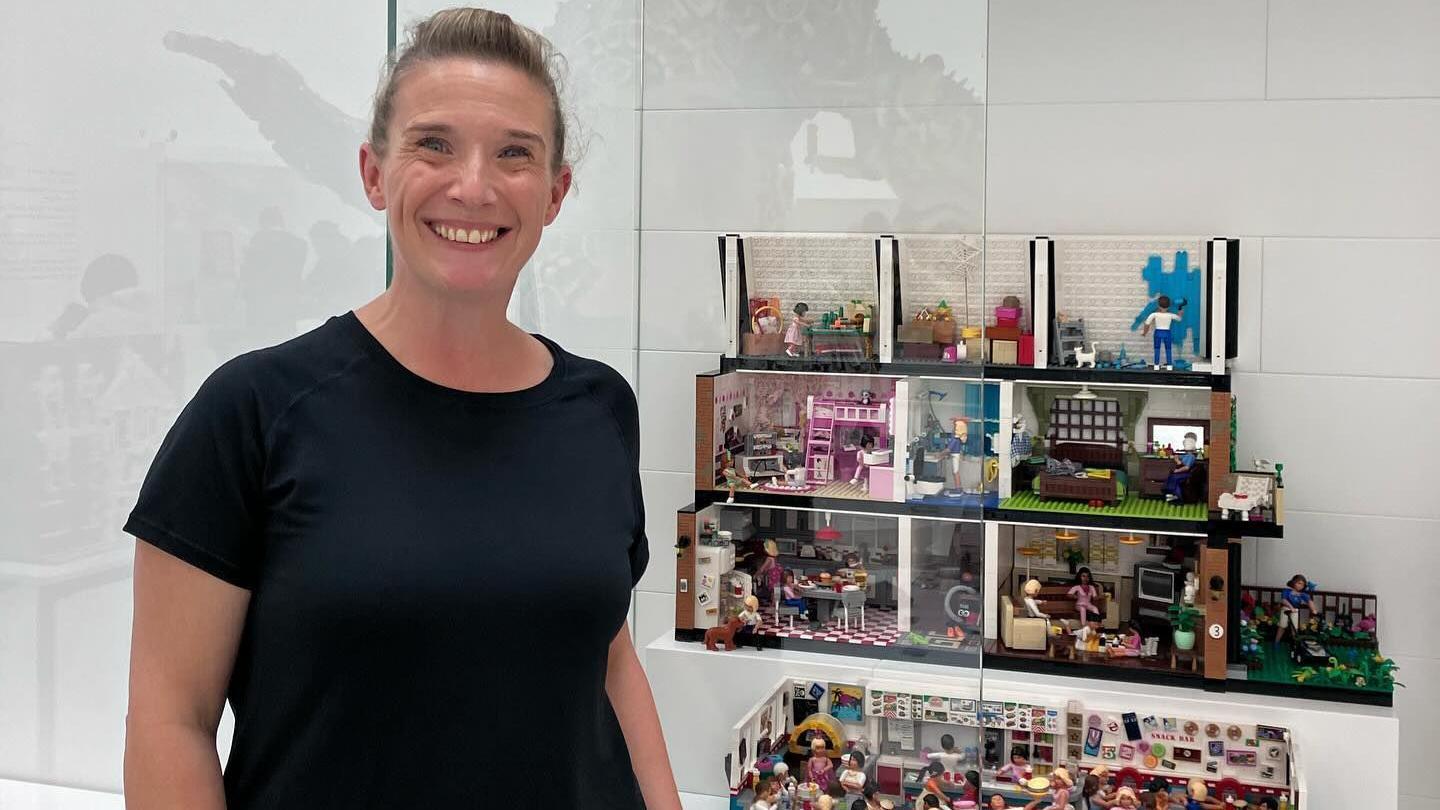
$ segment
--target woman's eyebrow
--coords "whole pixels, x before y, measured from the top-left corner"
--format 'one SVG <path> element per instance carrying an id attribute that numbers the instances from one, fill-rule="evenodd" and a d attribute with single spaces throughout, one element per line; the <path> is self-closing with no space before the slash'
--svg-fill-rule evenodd
<path id="1" fill-rule="evenodd" d="M 507 137 L 520 140 L 524 140 L 533 142 L 543 147 L 545 144 L 543 137 L 536 133 L 525 130 L 510 129 L 506 131 Z"/>

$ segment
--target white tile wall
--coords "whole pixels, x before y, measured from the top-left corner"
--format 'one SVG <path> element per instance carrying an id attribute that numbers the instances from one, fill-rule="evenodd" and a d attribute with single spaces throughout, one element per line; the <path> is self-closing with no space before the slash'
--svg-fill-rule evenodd
<path id="1" fill-rule="evenodd" d="M 1270 98 L 1363 98 L 1440 96 L 1440 48 L 1436 48 L 1436 32 L 1440 30 L 1440 5 L 1428 0 L 1376 0 L 1359 4 L 1345 0 L 1269 0 L 1268 94 Z"/>
<path id="2" fill-rule="evenodd" d="M 650 563 L 638 587 L 639 591 L 673 594 L 676 568 L 675 544 L 677 537 L 677 510 L 694 501 L 694 473 L 664 472 L 646 470 L 641 473 L 645 499 L 646 529 L 650 551 Z"/>
<path id="3" fill-rule="evenodd" d="M 1396 463 L 1407 466 L 1410 461 L 1440 456 L 1440 437 L 1418 426 L 1434 424 L 1434 414 L 1440 411 L 1440 381 L 1425 381 L 1239 373 L 1233 377 L 1239 415 L 1238 458 L 1247 462 L 1257 456 L 1285 461 L 1286 505 L 1289 509 L 1376 516 L 1440 519 L 1440 504 L 1423 472 L 1397 470 Z"/>
<path id="4" fill-rule="evenodd" d="M 1239 236 L 1241 241 L 1240 262 L 1240 289 L 1238 297 L 1239 314 L 1237 356 L 1233 363 L 1232 370 L 1238 372 L 1255 372 L 1261 370 L 1263 354 L 1262 323 L 1268 319 L 1262 316 L 1264 312 L 1264 272 L 1265 240 L 1254 237 Z"/>
<path id="5" fill-rule="evenodd" d="M 642 383 L 639 393 L 639 401 L 642 437 L 641 448 L 641 470 L 693 473 L 695 432 L 694 411 L 694 375 L 719 368 L 719 353 L 672 352 L 647 350 L 639 352 L 639 376 Z"/>
<path id="6" fill-rule="evenodd" d="M 509 310 L 512 320 L 529 330 L 543 332 L 567 348 L 572 344 L 612 349 L 634 349 L 637 330 L 637 240 L 634 231 L 612 230 L 550 230 L 543 234 L 541 245 L 520 276 L 513 294 Z"/>
<path id="7" fill-rule="evenodd" d="M 1246 0 L 1228 0 L 1199 4 L 1176 0 L 1110 0 L 1101 6 L 1057 0 L 1006 0 L 991 4 L 989 98 L 991 104 L 1023 102 L 1225 100 L 1264 98 L 1265 78 L 1265 4 Z"/>
<path id="8" fill-rule="evenodd" d="M 644 648 L 657 638 L 673 633 L 675 608 L 672 594 L 635 591 L 635 644 L 644 664 Z"/>
<path id="9" fill-rule="evenodd" d="M 1440 756 L 1440 735 L 1435 734 L 1440 725 L 1440 699 L 1436 693 L 1436 684 L 1440 684 L 1440 659 L 1392 655 L 1397 664 L 1396 679 L 1408 687 L 1395 689 L 1395 714 L 1401 718 L 1399 767 L 1402 793 L 1440 800 L 1440 789 L 1429 770 Z"/>
<path id="10" fill-rule="evenodd" d="M 1428 797 L 1405 794 L 1401 794 L 1399 798 L 1399 810 L 1440 810 L 1440 797 Z M 688 804 L 686 809 L 689 810 Z"/>
<path id="11" fill-rule="evenodd" d="M 644 108 L 650 109 L 777 108 L 788 107 L 869 107 L 883 105 L 945 105 L 981 103 L 985 85 L 986 3 L 981 0 L 826 0 L 820 3 L 766 2 L 762 0 L 730 0 L 720 3 L 646 2 L 644 11 L 645 39 Z"/>
<path id="12" fill-rule="evenodd" d="M 978 233 L 982 226 L 985 120 L 983 106 L 939 106 L 648 111 L 643 114 L 642 225 L 645 229 L 731 231 L 809 231 Z"/>
<path id="13" fill-rule="evenodd" d="M 1247 233 L 1265 236 L 1440 237 L 1440 151 L 1432 146 L 1440 137 L 1440 99 L 1396 101 L 1342 101 L 1000 105 L 989 108 L 987 222 L 990 231 L 1033 233 Z"/>
<path id="14" fill-rule="evenodd" d="M 1428 629 L 1429 604 L 1426 589 L 1407 586 L 1405 571 L 1440 570 L 1440 521 L 1295 511 L 1288 508 L 1291 487 L 1287 470 L 1286 538 L 1281 541 L 1246 540 L 1255 551 L 1246 551 L 1247 558 L 1255 561 L 1255 572 L 1243 584 L 1281 587 L 1294 573 L 1304 573 L 1319 589 L 1376 594 L 1379 598 L 1378 620 L 1381 649 L 1387 654 L 1440 658 L 1440 639 Z M 1385 560 L 1399 562 L 1395 567 L 1376 563 Z"/>
<path id="15" fill-rule="evenodd" d="M 1264 372 L 1440 379 L 1440 339 L 1429 304 L 1440 297 L 1440 277 L 1434 271 L 1440 251 L 1440 240 L 1267 239 L 1264 243 Z M 1354 294 L 1347 296 L 1343 310 L 1334 308 L 1337 285 L 1344 285 L 1352 279 Z M 1362 324 L 1370 325 L 1357 334 L 1350 329 Z"/>
<path id="16" fill-rule="evenodd" d="M 640 348 L 647 349 L 720 353 L 725 346 L 725 329 L 717 232 L 699 231 L 643 231 L 640 240 Z"/>

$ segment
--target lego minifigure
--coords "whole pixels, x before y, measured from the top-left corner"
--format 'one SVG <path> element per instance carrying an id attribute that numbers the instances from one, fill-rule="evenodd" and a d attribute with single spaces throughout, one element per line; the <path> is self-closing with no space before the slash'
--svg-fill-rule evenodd
<path id="1" fill-rule="evenodd" d="M 811 754 L 806 764 L 806 777 L 808 782 L 824 787 L 829 783 L 834 767 L 827 754 L 827 742 L 822 736 L 815 736 L 811 741 Z"/>
<path id="2" fill-rule="evenodd" d="M 1187 785 L 1187 793 L 1185 806 L 1186 810 L 1223 810 L 1224 806 L 1220 801 L 1210 798 L 1208 794 L 1208 788 L 1203 779 L 1191 778 Z"/>
<path id="3" fill-rule="evenodd" d="M 1298 632 L 1300 611 L 1310 607 L 1315 586 L 1302 574 L 1297 573 L 1291 577 L 1282 596 L 1275 640 L 1278 644 L 1288 631 Z"/>
<path id="4" fill-rule="evenodd" d="M 1012 749 L 1010 763 L 997 770 L 996 777 L 1008 776 L 1013 783 L 1021 784 L 1029 780 L 1033 774 L 1024 748 L 1017 746 Z M 1033 581 L 1038 585 L 1038 581 Z"/>
<path id="5" fill-rule="evenodd" d="M 856 466 L 850 483 L 853 485 L 860 484 L 863 491 L 868 492 L 869 479 L 866 473 L 867 466 L 865 462 L 865 455 L 875 447 L 875 438 L 866 435 L 861 441 L 855 455 Z"/>
<path id="6" fill-rule="evenodd" d="M 800 302 L 793 307 L 793 314 L 783 339 L 786 345 L 786 354 L 791 357 L 799 357 L 805 336 L 805 330 L 813 324 L 813 320 L 805 316 L 809 309 L 808 304 Z"/>
<path id="7" fill-rule="evenodd" d="M 1189 478 L 1198 456 L 1197 442 L 1198 438 L 1194 432 L 1188 432 L 1184 434 L 1182 451 L 1174 456 L 1175 468 L 1169 474 L 1163 488 L 1165 500 L 1172 503 L 1181 500 L 1183 496 L 1182 487 Z"/>
<path id="8" fill-rule="evenodd" d="M 1042 589 L 1041 583 L 1035 579 L 1030 579 L 1023 584 L 1024 602 L 1028 616 L 1032 618 L 1042 618 L 1047 620 L 1047 626 L 1050 615 L 1041 610 L 1037 597 Z"/>
<path id="9" fill-rule="evenodd" d="M 793 805 L 797 782 L 790 774 L 789 765 L 783 761 L 775 762 L 772 772 L 772 778 L 779 789 L 778 799 L 780 810 L 791 810 Z"/>
<path id="10" fill-rule="evenodd" d="M 779 786 L 771 779 L 765 779 L 760 782 L 756 789 L 755 801 L 751 804 L 751 810 L 778 810 L 779 804 Z"/>
<path id="11" fill-rule="evenodd" d="M 1088 615 L 1094 613 L 1097 618 L 1103 618 L 1103 614 L 1095 603 L 1101 596 L 1099 589 L 1093 584 L 1091 570 L 1087 567 L 1080 567 L 1077 571 L 1071 587 L 1066 594 L 1074 598 L 1075 609 L 1079 612 L 1080 625 L 1088 624 Z"/>
<path id="12" fill-rule="evenodd" d="M 1031 456 L 1032 448 L 1032 435 L 1028 430 L 1026 421 L 1022 415 L 1016 415 L 1012 422 L 1011 455 L 1011 467 L 1017 467 Z"/>
<path id="13" fill-rule="evenodd" d="M 749 488 L 755 488 L 757 484 L 738 471 L 734 465 L 733 456 L 727 451 L 725 457 L 725 464 L 722 470 L 722 474 L 725 480 L 724 485 L 729 494 L 726 503 L 734 503 L 736 489 L 743 485 Z"/>
<path id="14" fill-rule="evenodd" d="M 961 475 L 961 469 L 965 447 L 968 442 L 968 420 L 956 417 L 953 422 L 953 432 L 947 446 L 950 454 L 952 471 L 955 489 L 962 490 Z"/>
<path id="15" fill-rule="evenodd" d="M 746 641 L 750 645 L 760 649 L 756 641 L 756 632 L 762 622 L 762 616 L 760 612 L 759 599 L 753 595 L 744 597 L 744 607 L 735 617 L 741 621 L 741 626 L 736 633 L 736 646 L 746 646 Z"/>
<path id="16" fill-rule="evenodd" d="M 1153 326 L 1154 332 L 1153 344 L 1154 356 L 1154 370 L 1160 370 L 1160 351 L 1162 344 L 1165 349 L 1165 369 L 1169 370 L 1173 367 L 1172 352 L 1172 325 L 1181 319 L 1185 301 L 1182 301 L 1176 313 L 1169 312 L 1172 301 L 1167 295 L 1160 295 L 1156 302 L 1158 308 L 1147 317 L 1142 328 L 1142 335 L 1149 334 Z"/>
<path id="17" fill-rule="evenodd" d="M 938 752 L 929 752 L 926 758 L 932 761 L 938 761 L 944 768 L 945 778 L 951 781 L 956 781 L 956 777 L 960 774 L 960 768 L 964 760 L 964 755 L 955 742 L 953 735 L 947 733 L 942 735 L 940 743 L 942 750 Z"/>
<path id="18" fill-rule="evenodd" d="M 850 751 L 846 758 L 845 766 L 838 774 L 839 784 L 849 793 L 859 793 L 863 790 L 866 780 L 863 770 L 865 759 L 864 755 L 858 751 Z"/>
<path id="19" fill-rule="evenodd" d="M 922 773 L 924 780 L 918 800 L 923 802 L 925 796 L 935 796 L 942 802 L 946 801 L 943 784 L 944 765 L 937 761 L 931 761 Z"/>
<path id="20" fill-rule="evenodd" d="M 1127 810 L 1135 810 L 1139 805 L 1139 799 L 1134 789 L 1129 786 L 1121 786 L 1116 792 L 1113 806 Z"/>

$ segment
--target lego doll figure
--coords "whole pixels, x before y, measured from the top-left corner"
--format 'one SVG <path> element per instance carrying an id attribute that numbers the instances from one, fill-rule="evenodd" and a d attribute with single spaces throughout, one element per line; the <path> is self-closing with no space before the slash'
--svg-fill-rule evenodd
<path id="1" fill-rule="evenodd" d="M 864 771 L 865 757 L 861 752 L 853 750 L 846 755 L 844 768 L 838 773 L 838 781 L 848 794 L 860 794 L 864 787 L 867 780 Z"/>
<path id="2" fill-rule="evenodd" d="M 942 804 L 948 804 L 944 790 L 944 767 L 939 761 L 931 761 L 922 773 L 923 779 L 921 792 L 917 798 L 917 805 L 922 806 L 927 796 L 934 796 Z"/>
<path id="3" fill-rule="evenodd" d="M 1224 804 L 1208 796 L 1208 787 L 1202 778 L 1191 778 L 1187 784 L 1187 790 L 1185 806 L 1186 810 L 1224 810 Z"/>
<path id="4" fill-rule="evenodd" d="M 1043 810 L 1070 810 L 1070 793 L 1073 786 L 1073 781 L 1064 765 L 1054 768 L 1050 776 L 1050 803 L 1043 808 Z M 1043 798 L 1031 802 L 1026 806 L 1028 810 L 1033 810 L 1043 802 Z"/>
<path id="5" fill-rule="evenodd" d="M 809 309 L 808 304 L 800 302 L 794 305 L 791 319 L 783 339 L 786 346 L 786 354 L 791 357 L 799 357 L 805 336 L 805 331 L 814 321 L 806 316 Z"/>
<path id="6" fill-rule="evenodd" d="M 778 563 L 778 547 L 773 540 L 766 540 L 763 545 L 764 556 L 754 574 L 754 579 L 761 594 L 766 597 L 766 601 L 772 601 L 780 591 L 784 580 L 784 569 Z"/>
<path id="7" fill-rule="evenodd" d="M 1153 327 L 1154 333 L 1153 343 L 1154 359 L 1153 369 L 1157 370 L 1161 369 L 1160 358 L 1160 349 L 1163 344 L 1165 351 L 1165 370 L 1173 369 L 1172 350 L 1172 325 L 1182 317 L 1179 311 L 1183 311 L 1183 301 L 1177 312 L 1170 312 L 1171 300 L 1167 295 L 1160 295 L 1156 302 L 1158 309 L 1147 317 L 1142 328 L 1142 335 L 1149 334 Z"/>
<path id="8" fill-rule="evenodd" d="M 988 810 L 1004 810 L 1008 806 L 1003 795 L 996 793 L 990 795 L 986 806 Z"/>
<path id="9" fill-rule="evenodd" d="M 1099 621 L 1092 620 L 1077 627 L 1074 634 L 1074 645 L 1077 652 L 1099 653 L 1101 633 Z"/>
<path id="10" fill-rule="evenodd" d="M 1198 593 L 1198 581 L 1194 572 L 1186 572 L 1185 579 L 1181 597 L 1182 604 L 1193 607 Z"/>
<path id="11" fill-rule="evenodd" d="M 965 447 L 968 441 L 968 422 L 962 418 L 955 418 L 953 422 L 953 433 L 947 444 L 950 457 L 955 490 L 962 490 L 961 475 L 961 469 Z"/>
<path id="12" fill-rule="evenodd" d="M 1109 651 L 1112 657 L 1140 657 L 1144 641 L 1138 623 L 1132 619 L 1127 622 L 1126 631 L 1122 645 Z"/>
<path id="13" fill-rule="evenodd" d="M 1289 630 L 1292 635 L 1300 629 L 1300 610 L 1310 608 L 1315 587 L 1304 575 L 1297 573 L 1290 578 L 1285 591 L 1282 595 L 1275 639 L 1278 644 Z"/>
<path id="14" fill-rule="evenodd" d="M 1023 584 L 1024 603 L 1028 617 L 1047 619 L 1047 633 L 1050 616 L 1041 610 L 1038 599 L 1042 586 L 1038 580 L 1030 579 Z"/>
<path id="15" fill-rule="evenodd" d="M 1023 416 L 1017 414 L 1012 421 L 1011 454 L 1011 467 L 1017 467 L 1032 455 L 1032 436 L 1028 429 L 1026 421 Z"/>
<path id="16" fill-rule="evenodd" d="M 980 791 L 981 777 L 979 772 L 975 770 L 968 770 L 964 773 L 962 786 L 963 790 L 961 799 L 972 803 L 978 807 L 980 800 Z"/>
<path id="17" fill-rule="evenodd" d="M 853 485 L 860 484 L 863 491 L 868 492 L 868 475 L 866 475 L 867 467 L 865 460 L 865 455 L 873 450 L 876 440 L 870 436 L 864 436 L 855 454 L 856 465 L 850 483 Z"/>
<path id="18" fill-rule="evenodd" d="M 757 787 L 755 800 L 751 806 L 751 810 L 778 810 L 780 790 L 774 779 L 763 779 Z"/>
<path id="19" fill-rule="evenodd" d="M 811 755 L 806 763 L 806 780 L 823 788 L 829 784 L 834 767 L 827 753 L 827 744 L 824 738 L 817 735 L 811 741 Z"/>
<path id="20" fill-rule="evenodd" d="M 918 806 L 924 810 L 937 810 L 943 807 L 944 798 L 931 794 L 921 794 L 921 800 Z"/>
<path id="21" fill-rule="evenodd" d="M 778 798 L 778 805 L 781 810 L 792 810 L 798 781 L 790 775 L 789 765 L 783 761 L 775 762 L 772 772 L 772 777 L 779 789 Z"/>
<path id="22" fill-rule="evenodd" d="M 736 489 L 743 485 L 748 488 L 755 488 L 757 484 L 738 471 L 734 465 L 733 456 L 727 451 L 722 472 L 725 487 L 728 491 L 727 503 L 734 503 Z"/>
<path id="23" fill-rule="evenodd" d="M 796 609 L 802 617 L 809 614 L 806 600 L 800 595 L 793 570 L 784 570 L 783 579 L 780 591 L 781 605 Z"/>
<path id="24" fill-rule="evenodd" d="M 1139 806 L 1139 799 L 1135 789 L 1127 785 L 1119 787 L 1116 792 L 1112 806 L 1118 808 L 1124 808 L 1124 810 L 1136 810 Z"/>
<path id="25" fill-rule="evenodd" d="M 741 626 L 735 634 L 735 642 L 737 646 L 742 647 L 747 645 L 761 649 L 757 642 L 756 633 L 762 621 L 758 596 L 751 595 L 744 598 L 744 607 L 735 617 L 741 621 Z"/>
<path id="26" fill-rule="evenodd" d="M 1103 618 L 1103 613 L 1096 604 L 1101 595 L 1098 587 L 1093 584 L 1091 570 L 1087 567 L 1080 567 L 1077 571 L 1071 587 L 1067 590 L 1068 595 L 1074 598 L 1075 607 L 1078 612 L 1081 625 L 1088 624 L 1090 614 L 1095 614 L 1096 618 Z"/>
<path id="27" fill-rule="evenodd" d="M 1012 749 L 1010 762 L 1006 765 L 997 770 L 996 777 L 1006 776 L 1014 783 L 1021 784 L 1029 780 L 1032 776 L 1032 771 L 1024 748 L 1017 746 Z"/>
<path id="28" fill-rule="evenodd" d="M 1169 474 L 1163 488 L 1164 497 L 1167 502 L 1172 503 L 1179 501 L 1183 498 L 1183 486 L 1188 480 L 1198 457 L 1197 436 L 1194 432 L 1187 432 L 1183 438 L 1183 447 L 1180 453 L 1174 455 L 1175 468 Z"/>
<path id="29" fill-rule="evenodd" d="M 961 773 L 961 767 L 966 757 L 956 744 L 953 735 L 946 733 L 940 738 L 941 751 L 927 753 L 927 759 L 938 762 L 944 767 L 944 778 L 950 781 L 957 781 Z"/>

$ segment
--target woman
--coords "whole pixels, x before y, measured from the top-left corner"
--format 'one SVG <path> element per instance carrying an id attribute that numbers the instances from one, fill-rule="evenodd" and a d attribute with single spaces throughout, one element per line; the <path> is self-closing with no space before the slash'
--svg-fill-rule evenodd
<path id="1" fill-rule="evenodd" d="M 1067 594 L 1074 599 L 1074 605 L 1079 614 L 1080 625 L 1088 624 L 1090 614 L 1095 614 L 1097 619 L 1103 619 L 1103 613 L 1097 604 L 1101 597 L 1099 589 L 1093 582 L 1092 573 L 1088 567 L 1080 567 L 1076 573 Z"/>
<path id="2" fill-rule="evenodd" d="M 394 285 L 375 300 L 287 343 L 242 356 L 220 367 L 189 403 L 158 452 L 125 530 L 137 536 L 134 625 L 125 771 L 130 807 L 244 808 L 462 807 L 481 801 L 498 773 L 519 784 L 544 784 L 547 804 L 676 810 L 680 805 L 649 688 L 624 623 L 632 587 L 648 562 L 638 471 L 638 425 L 634 396 L 618 374 L 515 327 L 504 318 L 517 275 L 559 211 L 571 181 L 548 42 L 504 16 L 477 9 L 450 9 L 417 25 L 378 91 L 369 141 L 360 148 L 360 174 L 370 204 L 385 212 L 394 254 Z M 228 696 L 237 728 L 223 778 L 215 747 L 216 727 Z M 543 729 L 545 738 L 562 741 L 565 769 L 519 744 Z M 558 481 L 551 458 L 583 459 L 582 477 Z"/>

